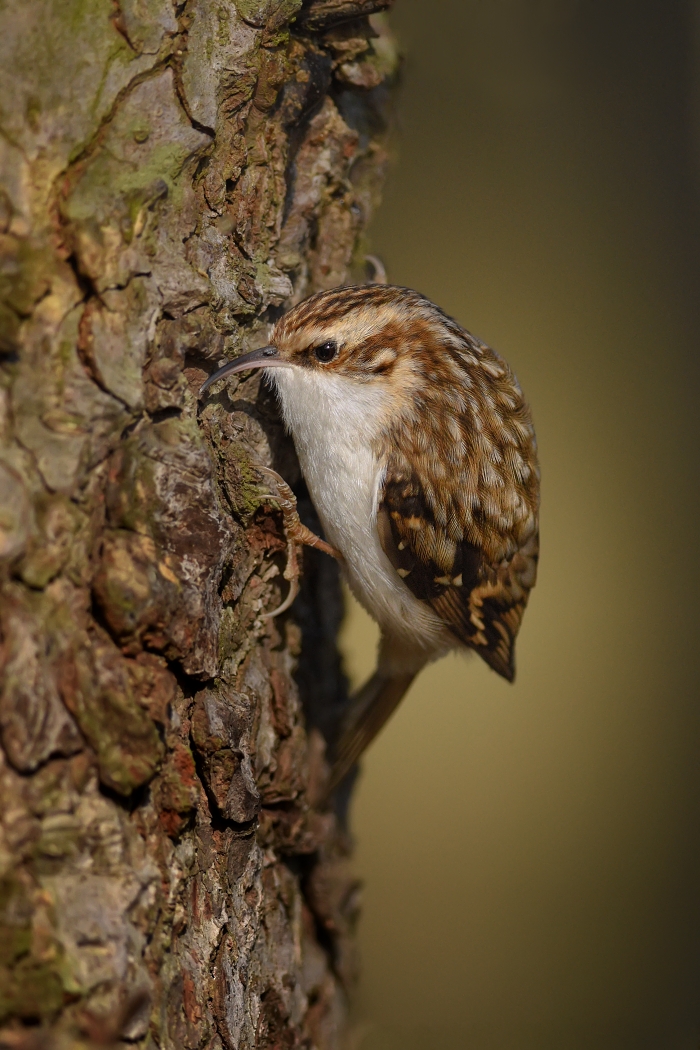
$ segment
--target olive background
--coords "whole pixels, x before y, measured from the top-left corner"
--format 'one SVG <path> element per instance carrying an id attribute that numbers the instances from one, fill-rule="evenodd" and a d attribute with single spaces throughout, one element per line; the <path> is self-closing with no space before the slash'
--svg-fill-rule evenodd
<path id="1" fill-rule="evenodd" d="M 391 282 L 418 288 L 504 355 L 514 367 L 534 411 L 543 472 L 540 575 L 518 640 L 516 685 L 504 683 L 477 658 L 450 657 L 427 669 L 366 757 L 352 810 L 357 870 L 365 885 L 360 933 L 363 973 L 355 1009 L 361 1050 L 695 1050 L 700 1044 L 700 712 L 698 680 L 698 323 L 699 55 L 700 10 L 679 0 L 398 0 L 391 22 L 406 55 L 398 111 L 397 154 L 371 234 L 371 248 L 385 260 Z M 354 682 L 373 667 L 376 628 L 352 603 L 342 641 Z"/>

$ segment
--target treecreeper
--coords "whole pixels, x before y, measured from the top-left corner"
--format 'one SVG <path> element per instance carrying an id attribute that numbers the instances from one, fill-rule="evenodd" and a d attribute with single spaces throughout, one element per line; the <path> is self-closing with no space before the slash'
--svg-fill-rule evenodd
<path id="1" fill-rule="evenodd" d="M 261 369 L 274 387 L 326 539 L 315 536 L 295 515 L 292 492 L 274 471 L 264 471 L 276 483 L 290 541 L 288 598 L 273 616 L 287 609 L 296 592 L 297 564 L 295 544 L 310 544 L 337 558 L 352 592 L 381 627 L 377 670 L 352 699 L 332 758 L 328 792 L 340 783 L 393 712 L 421 668 L 453 649 L 477 652 L 500 676 L 513 681 L 515 641 L 537 570 L 539 477 L 535 435 L 529 409 L 513 372 L 497 353 L 415 291 L 382 283 L 342 287 L 317 293 L 297 305 L 272 326 L 269 344 L 226 363 L 205 382 L 202 393 L 218 380 L 248 369 Z"/>

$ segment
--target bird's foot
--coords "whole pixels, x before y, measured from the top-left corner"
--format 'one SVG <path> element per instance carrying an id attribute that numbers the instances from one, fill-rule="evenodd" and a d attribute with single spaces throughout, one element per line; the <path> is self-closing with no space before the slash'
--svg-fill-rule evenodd
<path id="1" fill-rule="evenodd" d="M 366 255 L 365 260 L 368 272 L 368 283 L 387 284 L 387 276 L 386 269 L 382 260 L 377 255 Z"/>
<path id="2" fill-rule="evenodd" d="M 268 467 L 258 465 L 257 470 L 273 481 L 277 493 L 264 493 L 263 498 L 273 500 L 282 512 L 285 534 L 287 541 L 287 560 L 283 575 L 290 585 L 289 593 L 280 606 L 272 612 L 266 614 L 267 618 L 275 617 L 288 609 L 299 592 L 299 580 L 301 573 L 299 558 L 299 547 L 305 545 L 313 547 L 341 561 L 342 557 L 341 553 L 314 533 L 300 520 L 297 510 L 297 500 L 291 488 L 277 472 Z"/>

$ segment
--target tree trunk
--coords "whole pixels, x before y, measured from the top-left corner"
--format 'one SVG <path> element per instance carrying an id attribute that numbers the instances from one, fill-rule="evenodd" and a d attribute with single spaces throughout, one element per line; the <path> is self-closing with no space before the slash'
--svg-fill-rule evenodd
<path id="1" fill-rule="evenodd" d="M 0 784 L 0 1041 L 15 1047 L 124 1040 L 170 1048 L 339 1047 L 344 1039 L 346 993 L 353 976 L 352 928 L 357 896 L 349 869 L 349 841 L 336 814 L 314 809 L 314 786 L 346 692 L 334 640 L 342 608 L 335 563 L 318 553 L 307 558 L 303 592 L 291 615 L 264 618 L 284 597 L 285 540 L 279 513 L 267 500 L 255 464 L 273 464 L 298 490 L 301 507 L 312 513 L 273 400 L 256 374 L 199 403 L 200 382 L 224 359 L 265 342 L 268 323 L 305 294 L 346 281 L 382 176 L 382 107 L 392 63 L 390 40 L 366 18 L 391 0 L 6 0 L 0 13 L 2 287 L 0 295 Z"/>

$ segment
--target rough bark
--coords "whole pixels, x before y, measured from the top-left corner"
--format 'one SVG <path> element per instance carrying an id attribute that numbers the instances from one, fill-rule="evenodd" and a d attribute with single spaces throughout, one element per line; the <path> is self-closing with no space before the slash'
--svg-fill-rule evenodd
<path id="1" fill-rule="evenodd" d="M 0 1010 L 4 1042 L 13 1046 L 125 1040 L 170 1048 L 339 1047 L 343 1038 L 346 994 L 353 975 L 352 927 L 356 905 L 347 838 L 336 816 L 313 806 L 325 736 L 330 735 L 346 693 L 334 641 L 341 610 L 335 566 L 320 555 L 307 559 L 304 593 L 289 616 L 264 618 L 283 596 L 284 538 L 280 516 L 265 500 L 255 464 L 272 464 L 299 488 L 298 467 L 270 396 L 255 375 L 198 405 L 197 387 L 219 361 L 264 342 L 270 320 L 308 293 L 346 280 L 382 176 L 382 100 L 391 65 L 390 42 L 366 20 L 391 0 L 33 0 L 6 0 L 0 11 L 0 225 L 2 252 L 0 303 Z"/>

